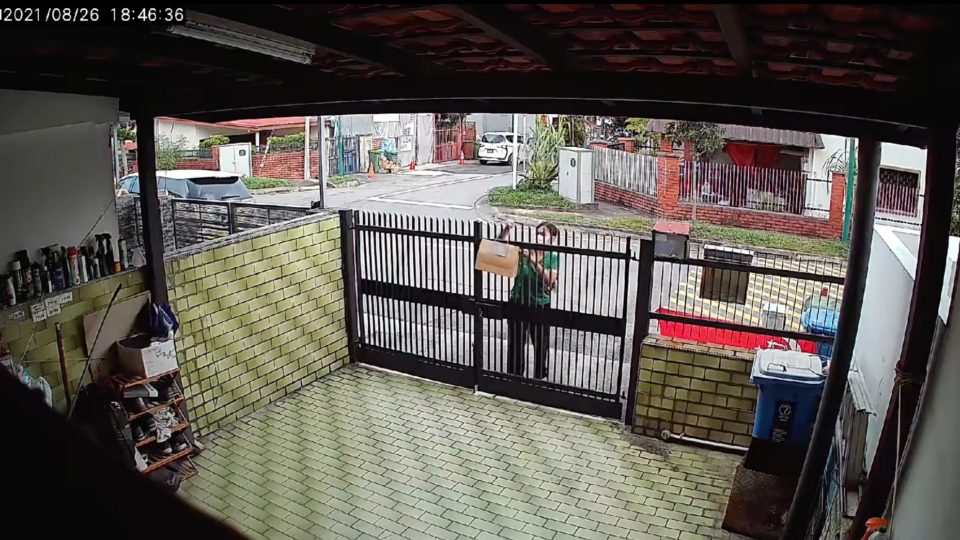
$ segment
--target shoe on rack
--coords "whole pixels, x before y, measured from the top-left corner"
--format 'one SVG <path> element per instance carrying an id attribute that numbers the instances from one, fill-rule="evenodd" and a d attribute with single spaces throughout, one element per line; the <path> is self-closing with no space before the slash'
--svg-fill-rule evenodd
<path id="1" fill-rule="evenodd" d="M 157 383 L 158 396 L 158 400 L 164 403 L 168 403 L 180 397 L 181 396 L 181 392 L 175 380 L 172 377 Z"/>
<path id="2" fill-rule="evenodd" d="M 179 452 L 184 450 L 188 448 L 189 444 L 186 439 L 182 432 L 178 432 L 173 434 L 170 440 L 170 445 L 172 448 L 173 452 Z"/>
<path id="3" fill-rule="evenodd" d="M 133 438 L 134 438 L 135 442 L 139 442 L 144 440 L 147 438 L 147 434 L 143 430 L 136 422 L 131 425 L 131 430 Z"/>
<path id="4" fill-rule="evenodd" d="M 146 404 L 142 398 L 135 398 L 131 399 L 124 399 L 124 406 L 127 412 L 132 415 L 137 414 L 144 412 L 148 408 Z"/>
<path id="5" fill-rule="evenodd" d="M 147 415 L 139 419 L 141 429 L 145 434 L 150 435 L 156 432 L 157 427 L 156 422 L 152 416 L 153 415 Z"/>
<path id="6" fill-rule="evenodd" d="M 159 452 L 165 456 L 168 456 L 174 453 L 173 449 L 172 449 L 169 441 L 164 441 L 166 442 L 158 443 L 157 445 Z"/>

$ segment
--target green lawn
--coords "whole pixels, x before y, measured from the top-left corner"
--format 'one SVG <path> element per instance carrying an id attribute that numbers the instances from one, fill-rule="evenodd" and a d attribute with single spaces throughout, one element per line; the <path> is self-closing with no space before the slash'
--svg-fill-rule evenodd
<path id="1" fill-rule="evenodd" d="M 512 208 L 568 209 L 575 206 L 572 202 L 562 197 L 553 190 L 523 190 L 506 187 L 495 187 L 488 194 L 490 204 L 494 206 Z"/>
<path id="2" fill-rule="evenodd" d="M 277 179 L 261 177 L 248 177 L 243 179 L 245 186 L 249 189 L 261 189 L 283 187 L 290 187 L 294 184 L 291 181 L 283 179 Z"/>
<path id="3" fill-rule="evenodd" d="M 691 238 L 708 242 L 716 242 L 747 247 L 774 249 L 828 257 L 847 257 L 848 247 L 841 241 L 811 238 L 779 233 L 718 226 L 702 223 L 698 223 L 691 228 Z M 528 217 L 560 224 L 586 226 L 617 230 L 639 234 L 650 234 L 655 223 L 654 219 L 639 216 L 613 217 L 593 217 L 575 213 L 538 211 L 522 214 Z"/>
<path id="4" fill-rule="evenodd" d="M 328 178 L 327 182 L 332 185 L 336 186 L 356 181 L 356 179 L 352 177 L 348 176 L 333 176 L 335 177 Z"/>

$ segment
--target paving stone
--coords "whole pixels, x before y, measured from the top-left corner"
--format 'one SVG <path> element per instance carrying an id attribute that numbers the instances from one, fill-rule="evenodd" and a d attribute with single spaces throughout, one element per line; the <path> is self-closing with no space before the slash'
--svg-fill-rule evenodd
<path id="1" fill-rule="evenodd" d="M 665 456 L 646 451 L 639 440 L 613 424 L 519 403 L 509 403 L 468 391 L 350 365 L 319 380 L 250 416 L 242 417 L 207 441 L 207 451 L 196 458 L 202 474 L 185 482 L 180 492 L 189 503 L 216 515 L 253 538 L 334 538 L 387 540 L 392 538 L 590 540 L 613 540 L 619 538 L 728 538 L 718 527 L 737 461 L 731 456 L 694 448 L 674 447 Z"/>

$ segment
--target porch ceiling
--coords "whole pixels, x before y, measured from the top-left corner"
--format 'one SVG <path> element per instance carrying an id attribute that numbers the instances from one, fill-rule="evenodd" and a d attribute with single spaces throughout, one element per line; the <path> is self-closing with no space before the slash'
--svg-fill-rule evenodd
<path id="1" fill-rule="evenodd" d="M 901 5 L 753 5 L 537 4 L 471 5 L 450 4 L 218 5 L 197 4 L 186 7 L 193 12 L 216 16 L 315 44 L 317 53 L 304 65 L 174 35 L 164 26 L 109 27 L 5 27 L 0 39 L 7 52 L 0 61 L 0 87 L 114 95 L 123 97 L 123 108 L 214 121 L 245 117 L 358 112 L 425 110 L 448 112 L 465 110 L 639 114 L 654 117 L 688 118 L 849 134 L 867 133 L 902 142 L 923 143 L 923 127 L 956 111 L 942 82 L 956 75 L 951 34 L 958 26 L 958 8 L 951 6 Z"/>

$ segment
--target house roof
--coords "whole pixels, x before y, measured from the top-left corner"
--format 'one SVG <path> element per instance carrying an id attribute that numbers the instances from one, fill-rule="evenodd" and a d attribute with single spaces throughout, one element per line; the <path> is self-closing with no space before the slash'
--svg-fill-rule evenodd
<path id="1" fill-rule="evenodd" d="M 723 135 L 726 140 L 749 142 L 820 149 L 825 148 L 820 134 L 806 132 L 750 126 L 719 124 L 723 131 Z M 666 126 L 672 121 L 663 119 L 651 119 L 649 126 L 650 130 L 657 133 L 662 133 L 666 131 Z"/>
<path id="2" fill-rule="evenodd" d="M 818 4 L 266 4 L 187 5 L 186 21 L 198 21 L 198 14 L 219 17 L 227 29 L 243 25 L 309 44 L 303 63 L 174 34 L 169 24 L 117 26 L 107 33 L 86 25 L 9 27 L 0 36 L 0 87 L 121 97 L 121 110 L 214 122 L 246 118 L 386 112 L 538 112 L 679 118 L 731 124 L 775 126 L 804 131 L 876 136 L 890 142 L 923 143 L 928 126 L 957 114 L 959 105 L 942 81 L 951 80 L 959 68 L 954 60 L 956 30 L 960 29 L 960 6 L 909 4 L 822 5 Z"/>
<path id="3" fill-rule="evenodd" d="M 303 127 L 305 117 L 301 116 L 286 117 L 260 118 L 235 120 L 220 122 L 217 125 L 229 127 L 233 127 L 255 131 L 296 127 Z M 311 124 L 316 124 L 316 118 L 311 118 Z"/>

